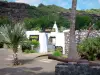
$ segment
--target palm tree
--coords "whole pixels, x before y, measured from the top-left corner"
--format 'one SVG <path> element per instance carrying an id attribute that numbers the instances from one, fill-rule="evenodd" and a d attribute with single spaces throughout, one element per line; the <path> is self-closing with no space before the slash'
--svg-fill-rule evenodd
<path id="1" fill-rule="evenodd" d="M 75 38 L 75 22 L 76 14 L 76 10 L 77 0 L 72 0 L 72 6 L 71 15 L 71 19 L 70 32 L 69 45 L 69 49 L 68 58 L 73 59 L 79 59 L 79 58 L 76 45 Z"/>
<path id="2" fill-rule="evenodd" d="M 12 25 L 5 25 L 0 27 L 0 32 L 2 36 L 4 39 L 2 39 L 5 44 L 9 45 L 12 49 L 14 54 L 13 55 L 14 60 L 13 61 L 13 65 L 19 65 L 19 63 L 17 55 L 18 50 L 18 46 L 23 39 L 24 39 L 25 35 L 25 30 L 23 26 L 19 23 L 18 24 Z"/>

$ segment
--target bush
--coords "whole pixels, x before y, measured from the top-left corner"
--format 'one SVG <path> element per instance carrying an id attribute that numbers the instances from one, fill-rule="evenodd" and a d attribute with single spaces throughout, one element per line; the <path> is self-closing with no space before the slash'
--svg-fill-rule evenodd
<path id="1" fill-rule="evenodd" d="M 57 51 L 54 51 L 53 56 L 62 56 L 62 54 L 59 50 L 55 50 Z"/>
<path id="2" fill-rule="evenodd" d="M 28 50 L 24 50 L 24 53 L 30 53 L 30 51 Z"/>
<path id="3" fill-rule="evenodd" d="M 31 40 L 27 40 L 23 42 L 22 45 L 22 51 L 25 52 L 24 50 L 31 50 L 31 45 L 35 45 L 34 46 L 33 48 L 37 48 L 39 46 L 39 42 L 35 40 L 29 41 Z"/>
<path id="4" fill-rule="evenodd" d="M 78 45 L 78 51 L 81 57 L 81 58 L 91 60 L 95 60 L 97 57 L 99 53 L 100 55 L 100 38 L 98 37 L 94 38 L 90 38 L 86 39 L 81 43 Z"/>
<path id="5" fill-rule="evenodd" d="M 36 50 L 30 50 L 30 53 L 36 53 Z"/>
<path id="6" fill-rule="evenodd" d="M 24 41 L 22 44 L 22 50 L 24 53 L 24 50 L 29 49 L 27 50 L 31 50 L 31 41 Z"/>
<path id="7" fill-rule="evenodd" d="M 5 43 L 0 42 L 0 48 L 3 48 L 3 44 Z"/>
<path id="8" fill-rule="evenodd" d="M 36 53 L 36 51 L 34 50 L 30 50 L 26 49 L 25 51 L 24 49 L 24 53 Z"/>
<path id="9" fill-rule="evenodd" d="M 32 46 L 33 44 L 35 49 L 36 48 L 39 46 L 39 42 L 36 40 L 32 40 Z"/>
<path id="10" fill-rule="evenodd" d="M 55 48 L 56 52 L 57 50 L 61 52 L 62 52 L 63 48 L 60 46 L 56 46 L 56 50 Z"/>

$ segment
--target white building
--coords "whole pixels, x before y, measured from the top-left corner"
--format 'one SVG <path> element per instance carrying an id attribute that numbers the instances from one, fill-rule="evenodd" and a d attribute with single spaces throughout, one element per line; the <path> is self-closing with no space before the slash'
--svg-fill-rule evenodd
<path id="1" fill-rule="evenodd" d="M 41 33 L 38 31 L 26 31 L 26 35 L 29 40 L 30 35 L 31 36 L 39 36 L 39 43 L 40 47 L 39 45 L 39 51 L 37 52 L 42 53 L 47 53 L 47 42 L 48 40 L 46 36 L 46 33 Z"/>
<path id="2" fill-rule="evenodd" d="M 50 33 L 42 33 L 38 31 L 26 31 L 27 38 L 29 39 L 30 35 L 39 35 L 39 39 L 40 47 L 39 51 L 40 53 L 44 53 L 48 52 L 47 48 L 48 50 L 48 42 L 51 38 L 51 41 L 52 45 L 57 46 L 59 46 L 63 48 L 63 54 L 65 54 L 65 41 L 64 32 L 69 32 L 69 30 L 67 30 L 61 33 L 59 33 L 58 28 L 56 22 L 56 20 L 53 27 L 54 31 Z"/>

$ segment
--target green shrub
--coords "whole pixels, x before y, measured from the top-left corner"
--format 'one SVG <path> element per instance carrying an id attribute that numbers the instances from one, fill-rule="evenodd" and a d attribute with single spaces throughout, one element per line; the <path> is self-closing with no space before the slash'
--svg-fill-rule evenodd
<path id="1" fill-rule="evenodd" d="M 3 44 L 5 43 L 1 42 L 0 43 L 0 48 L 3 48 Z"/>
<path id="2" fill-rule="evenodd" d="M 28 50 L 24 50 L 24 53 L 30 53 L 30 51 Z"/>
<path id="3" fill-rule="evenodd" d="M 62 52 L 63 48 L 60 46 L 56 46 L 56 49 L 54 50 Z"/>
<path id="4" fill-rule="evenodd" d="M 36 53 L 36 50 L 30 50 L 30 53 Z"/>
<path id="5" fill-rule="evenodd" d="M 25 51 L 24 49 L 24 53 L 36 53 L 36 51 L 34 50 L 30 50 L 26 49 Z"/>
<path id="6" fill-rule="evenodd" d="M 31 41 L 27 40 L 28 41 L 24 41 L 22 44 L 22 50 L 24 53 L 24 50 L 29 49 L 27 50 L 31 50 Z"/>
<path id="7" fill-rule="evenodd" d="M 55 50 L 57 51 L 54 51 L 53 56 L 62 56 L 62 54 L 59 50 Z"/>
<path id="8" fill-rule="evenodd" d="M 31 40 L 27 40 L 23 42 L 22 43 L 22 50 L 24 53 L 26 49 L 27 50 L 31 50 L 31 45 L 35 45 L 34 46 L 33 48 L 37 48 L 39 46 L 39 42 L 35 40 L 29 41 Z M 29 53 L 27 51 L 26 52 Z"/>
<path id="9" fill-rule="evenodd" d="M 32 46 L 33 44 L 35 49 L 36 48 L 39 46 L 39 42 L 36 40 L 32 40 Z"/>
<path id="10" fill-rule="evenodd" d="M 81 57 L 81 58 L 91 60 L 95 60 L 98 54 L 100 54 L 100 38 L 98 37 L 96 38 L 90 38 L 86 39 L 81 43 L 78 45 L 78 51 Z"/>

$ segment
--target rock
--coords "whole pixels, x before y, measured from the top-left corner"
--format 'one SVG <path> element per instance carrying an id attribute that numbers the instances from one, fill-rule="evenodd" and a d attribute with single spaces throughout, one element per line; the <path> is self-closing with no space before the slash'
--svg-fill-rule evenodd
<path id="1" fill-rule="evenodd" d="M 9 2 L 8 4 L 8 2 L 4 2 L 0 1 L 0 16 L 5 16 L 9 18 L 9 20 L 16 22 L 24 20 L 24 18 L 28 17 L 28 11 L 27 10 L 29 6 L 28 4 L 20 3 Z"/>
<path id="2" fill-rule="evenodd" d="M 82 63 L 78 64 L 64 63 L 60 63 L 56 65 L 55 70 L 55 75 L 100 75 L 100 65 L 96 66 L 94 65 L 90 66 L 90 65 L 85 63 L 84 65 L 83 63 L 81 64 Z"/>

